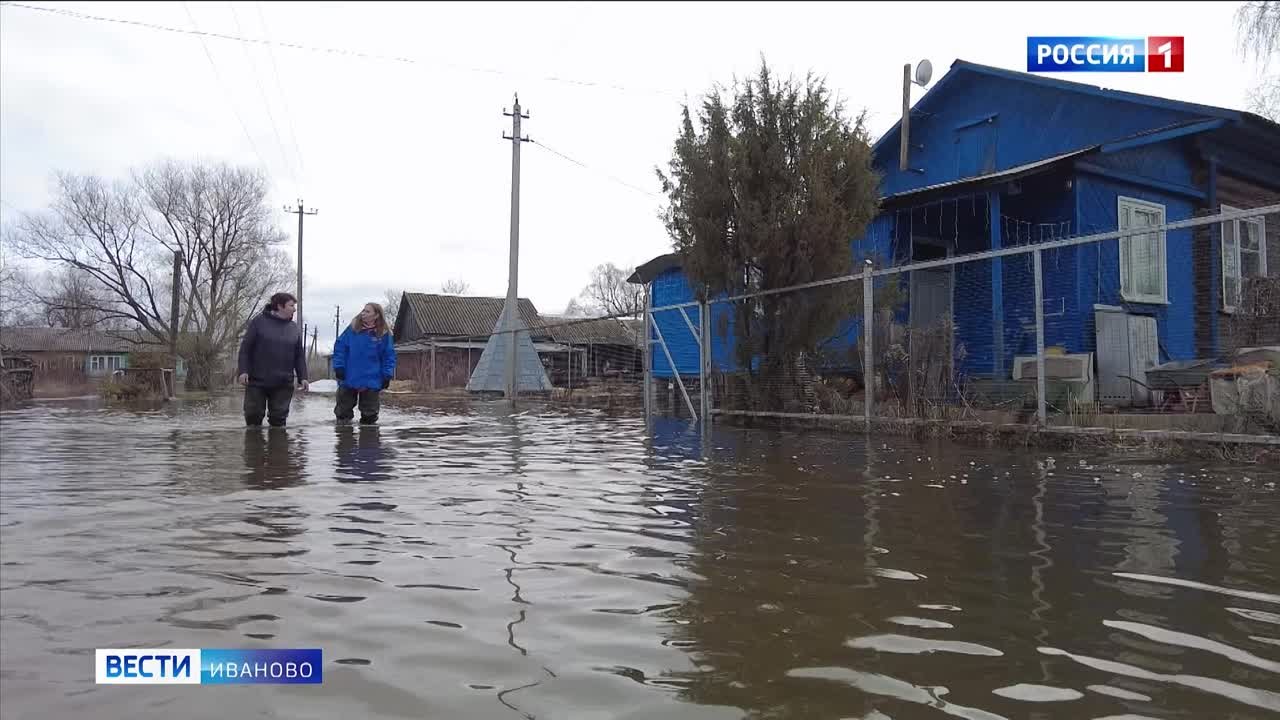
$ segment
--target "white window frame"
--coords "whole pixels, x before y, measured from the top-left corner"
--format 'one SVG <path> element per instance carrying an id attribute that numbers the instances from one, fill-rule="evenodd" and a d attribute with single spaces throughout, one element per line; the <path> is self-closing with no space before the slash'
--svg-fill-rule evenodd
<path id="1" fill-rule="evenodd" d="M 1254 218 L 1240 218 L 1223 222 L 1220 234 L 1220 280 L 1222 296 L 1222 305 L 1224 312 L 1232 313 L 1238 310 L 1238 305 L 1231 302 L 1240 298 L 1228 298 L 1227 287 L 1227 226 L 1231 227 L 1235 240 L 1234 255 L 1236 272 L 1237 290 L 1243 291 L 1244 280 L 1242 258 L 1241 229 L 1243 225 L 1250 224 L 1258 226 L 1259 250 L 1259 277 L 1268 277 L 1267 256 L 1267 247 L 1264 216 L 1259 216 Z M 1239 211 L 1241 208 L 1221 204 L 1218 212 L 1228 212 Z"/>
<path id="2" fill-rule="evenodd" d="M 120 369 L 122 365 L 120 356 L 116 355 L 94 354 L 89 357 L 90 373 L 103 372 L 113 372 Z"/>
<path id="3" fill-rule="evenodd" d="M 1121 297 L 1128 302 L 1150 304 L 1168 304 L 1167 254 L 1166 249 L 1167 233 L 1161 230 L 1157 235 L 1157 248 L 1160 289 L 1160 295 L 1145 295 L 1129 292 L 1125 280 L 1129 273 L 1127 245 L 1132 239 L 1124 236 L 1118 241 Z M 1122 227 L 1125 208 L 1159 214 L 1157 225 L 1166 225 L 1167 218 L 1165 205 L 1125 196 L 1119 196 L 1117 202 L 1117 229 L 1122 230 L 1130 229 Z"/>

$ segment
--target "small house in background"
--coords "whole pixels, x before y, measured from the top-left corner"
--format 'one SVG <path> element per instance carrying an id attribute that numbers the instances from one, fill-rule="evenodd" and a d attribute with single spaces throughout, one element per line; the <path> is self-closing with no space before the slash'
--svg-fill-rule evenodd
<path id="1" fill-rule="evenodd" d="M 34 362 L 38 384 L 42 377 L 66 382 L 110 376 L 113 371 L 129 366 L 129 354 L 133 347 L 130 343 L 98 330 L 29 326 L 0 328 L 0 348 L 3 352 L 26 356 Z"/>
<path id="2" fill-rule="evenodd" d="M 24 356 L 32 360 L 37 394 L 42 387 L 57 386 L 71 387 L 98 383 L 134 366 L 134 357 L 140 353 L 168 353 L 167 347 L 150 343 L 131 342 L 112 332 L 90 328 L 73 329 L 56 327 L 24 326 L 0 328 L 0 353 Z M 178 382 L 185 378 L 186 368 L 182 358 L 178 358 L 176 373 Z"/>
<path id="3" fill-rule="evenodd" d="M 397 356 L 396 380 L 414 380 L 422 388 L 464 388 L 477 365 L 503 310 L 505 299 L 498 297 L 464 296 L 407 292 L 402 295 L 393 332 Z M 634 329 L 617 319 L 576 319 L 540 315 L 529 298 L 518 300 L 519 313 L 542 363 L 555 386 L 566 386 L 574 377 L 635 374 L 642 370 L 642 357 Z"/>
<path id="4" fill-rule="evenodd" d="M 461 388 L 466 386 L 502 313 L 505 302 L 504 298 L 404 292 L 402 296 L 393 331 L 397 357 L 396 379 L 414 381 L 422 388 Z M 543 323 L 531 301 L 523 298 L 518 300 L 518 309 L 524 326 L 530 329 L 535 348 L 541 357 L 547 353 L 563 352 L 568 350 L 557 345 L 539 329 Z"/>
<path id="5" fill-rule="evenodd" d="M 880 212 L 862 237 L 850 239 L 855 266 L 872 257 L 880 267 L 941 259 L 1092 234 L 1140 228 L 1280 202 L 1280 125 L 1251 113 L 1126 92 L 957 60 L 940 80 L 910 108 L 907 169 L 899 168 L 900 128 L 896 125 L 873 145 L 873 165 L 882 176 Z M 1043 310 L 1046 346 L 1061 357 L 1048 370 L 1088 379 L 1087 399 L 1119 407 L 1148 403 L 1150 396 L 1142 384 L 1147 368 L 1168 362 L 1227 357 L 1243 342 L 1233 336 L 1233 319 L 1247 286 L 1280 277 L 1280 223 L 1254 218 L 1044 251 Z M 943 316 L 953 319 L 942 344 L 953 351 L 948 363 L 957 381 L 1002 382 L 1016 380 L 1035 350 L 1034 277 L 1030 253 L 899 274 L 904 299 L 893 315 L 896 326 L 928 331 Z M 650 339 L 663 338 L 670 362 L 660 344 L 652 347 L 655 376 L 698 376 L 698 346 L 681 312 L 656 313 Z M 676 255 L 663 255 L 638 268 L 630 281 L 648 285 L 651 308 L 690 302 L 695 297 Z M 717 370 L 732 366 L 732 329 L 725 333 L 718 316 L 730 310 L 724 303 L 712 305 L 712 364 Z M 861 332 L 861 318 L 850 317 L 830 343 L 830 357 L 857 360 L 851 349 Z M 1265 345 L 1280 342 L 1279 321 L 1272 328 L 1247 342 Z M 697 327 L 697 306 L 685 310 Z"/>

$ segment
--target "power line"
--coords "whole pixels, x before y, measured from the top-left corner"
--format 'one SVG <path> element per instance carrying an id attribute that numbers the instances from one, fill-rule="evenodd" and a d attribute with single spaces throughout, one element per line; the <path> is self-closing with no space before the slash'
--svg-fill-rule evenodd
<path id="1" fill-rule="evenodd" d="M 293 143 L 298 164 L 300 176 L 299 180 L 300 190 L 305 190 L 305 166 L 298 142 L 297 136 L 287 98 L 287 94 L 282 83 L 274 55 L 273 45 L 270 41 L 270 34 L 260 2 L 255 2 L 264 34 L 268 38 L 267 47 L 271 61 L 278 92 L 279 92 L 284 106 L 285 116 Z"/>
<path id="2" fill-rule="evenodd" d="M 257 84 L 282 157 L 285 169 L 293 178 L 296 187 L 298 179 L 287 156 L 282 139 L 261 79 L 251 55 L 248 44 L 242 44 L 251 72 Z M 232 2 L 228 1 L 228 6 L 232 14 L 238 31 L 244 32 Z"/>
<path id="3" fill-rule="evenodd" d="M 248 130 L 243 118 L 235 105 L 228 89 L 223 80 L 205 40 L 201 36 L 200 41 L 218 82 L 227 98 L 228 104 L 237 118 L 253 151 L 264 168 L 269 170 L 269 166 L 259 151 Z M 182 5 L 192 25 L 196 30 L 195 34 L 201 34 L 198 29 L 198 25 L 185 0 Z"/>
<path id="4" fill-rule="evenodd" d="M 582 162 L 560 152 L 540 141 L 536 140 L 530 140 L 535 145 L 541 147 L 547 151 L 567 161 L 575 164 L 585 169 L 602 174 L 609 179 L 617 183 L 636 191 L 657 199 L 661 199 L 660 195 L 644 189 L 622 180 L 606 172 L 591 167 Z"/>
<path id="5" fill-rule="evenodd" d="M 197 35 L 204 37 L 247 43 L 261 44 L 306 51 L 417 65 L 432 63 L 462 72 L 509 76 L 520 76 L 520 74 L 498 69 L 464 66 L 438 59 L 426 61 L 413 58 L 328 47 L 310 46 L 295 43 L 281 42 L 199 30 L 189 30 L 140 21 L 95 15 L 58 8 L 50 8 L 5 1 L 0 6 L 17 8 L 57 14 L 83 20 L 121 24 L 174 33 Z M 533 76 L 540 80 L 582 87 L 610 89 L 621 92 L 644 93 L 664 96 L 683 103 L 685 94 L 663 89 L 634 87 L 611 83 L 554 76 Z"/>

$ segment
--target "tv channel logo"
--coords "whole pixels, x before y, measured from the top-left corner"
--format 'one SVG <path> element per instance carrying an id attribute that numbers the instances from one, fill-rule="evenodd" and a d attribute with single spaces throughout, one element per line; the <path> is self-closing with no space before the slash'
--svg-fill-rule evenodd
<path id="1" fill-rule="evenodd" d="M 212 685 L 235 684 L 321 684 L 323 680 L 323 654 L 321 649 L 230 649 L 109 648 L 95 650 L 95 679 L 97 684 L 191 684 Z"/>
<path id="2" fill-rule="evenodd" d="M 1028 36 L 1027 41 L 1027 72 L 1184 72 L 1184 36 L 1151 36 L 1144 38 L 1129 38 L 1098 36 Z"/>

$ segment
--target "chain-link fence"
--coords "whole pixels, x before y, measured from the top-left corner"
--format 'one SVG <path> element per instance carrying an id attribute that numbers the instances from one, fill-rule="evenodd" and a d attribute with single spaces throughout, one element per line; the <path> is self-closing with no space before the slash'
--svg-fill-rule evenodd
<path id="1" fill-rule="evenodd" d="M 998 234 L 987 224 L 970 233 L 959 217 L 949 226 L 945 209 L 933 222 L 956 233 L 921 250 L 912 235 L 910 258 L 839 278 L 709 302 L 655 303 L 647 319 L 652 412 L 691 416 L 829 416 L 852 419 L 979 420 L 984 422 L 1274 433 L 1280 420 L 1280 204 L 1197 216 L 1168 223 L 1163 205 L 1121 197 L 1115 226 L 1073 232 L 1067 222 L 1029 223 L 1002 216 Z M 1177 415 L 1179 424 L 1151 420 L 1156 415 Z"/>

